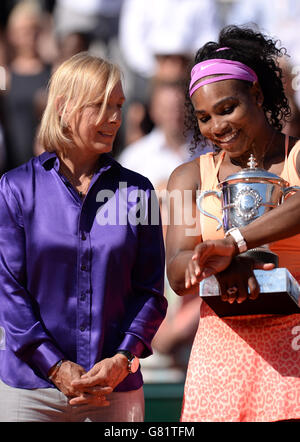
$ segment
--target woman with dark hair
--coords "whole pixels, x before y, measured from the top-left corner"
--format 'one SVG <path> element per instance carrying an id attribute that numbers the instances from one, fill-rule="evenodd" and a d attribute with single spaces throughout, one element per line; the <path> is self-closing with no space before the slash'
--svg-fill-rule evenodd
<path id="1" fill-rule="evenodd" d="M 217 189 L 217 185 L 227 177 L 246 167 L 250 154 L 254 155 L 259 166 L 283 178 L 291 185 L 300 185 L 300 144 L 296 139 L 284 135 L 281 131 L 290 114 L 290 109 L 283 87 L 282 73 L 276 60 L 287 51 L 276 48 L 276 42 L 260 33 L 248 28 L 230 26 L 221 30 L 218 42 L 209 42 L 197 52 L 189 89 L 190 103 L 188 107 L 188 128 L 193 128 L 195 144 L 203 141 L 212 143 L 213 151 L 177 168 L 170 177 L 168 187 L 170 192 L 176 189 L 182 192 L 184 204 L 180 207 L 171 201 L 170 208 L 170 224 L 167 234 L 167 271 L 170 285 L 178 295 L 184 295 L 197 291 L 194 252 L 202 241 L 224 238 L 224 230 L 217 230 L 217 222 L 213 219 L 202 215 L 197 209 L 197 197 L 200 191 Z M 300 315 L 250 315 L 221 318 L 202 300 L 199 325 L 192 348 L 186 380 L 181 421 L 274 421 L 296 419 L 300 418 L 300 353 L 295 351 L 292 345 L 294 327 L 299 325 Z M 279 255 L 279 266 L 287 267 L 296 278 L 300 279 L 300 236 L 272 243 L 272 251 Z M 253 299 L 258 296 L 259 288 L 252 271 L 254 264 L 239 257 L 234 263 L 236 275 L 244 292 L 238 301 L 242 301 L 248 296 Z M 204 199 L 204 209 L 220 218 L 222 214 L 220 201 L 214 194 Z M 239 297 L 236 291 L 232 294 L 228 285 L 228 291 L 223 297 L 225 302 L 232 302 Z M 180 208 L 186 221 L 181 224 L 173 221 Z M 272 268 L 269 264 L 256 265 L 264 269 Z M 193 198 L 184 198 L 188 190 Z"/>
<path id="2" fill-rule="evenodd" d="M 251 29 L 244 29 L 234 26 L 229 26 L 220 31 L 219 42 L 209 42 L 198 50 L 195 59 L 195 65 L 203 61 L 213 59 L 219 59 L 236 60 L 250 67 L 256 74 L 259 79 L 259 84 L 264 96 L 262 106 L 268 121 L 273 127 L 279 131 L 283 129 L 283 124 L 290 116 L 291 112 L 287 98 L 285 94 L 282 79 L 282 72 L 276 60 L 277 58 L 286 54 L 286 48 L 276 48 L 276 43 L 271 39 L 266 39 L 262 34 Z M 202 133 L 198 125 L 198 121 L 192 101 L 189 98 L 186 103 L 187 110 L 186 117 L 186 125 L 188 129 L 192 129 L 194 133 L 194 142 L 195 146 L 200 142 L 205 142 L 209 141 Z M 244 82 L 244 87 L 250 87 L 252 83 Z"/>

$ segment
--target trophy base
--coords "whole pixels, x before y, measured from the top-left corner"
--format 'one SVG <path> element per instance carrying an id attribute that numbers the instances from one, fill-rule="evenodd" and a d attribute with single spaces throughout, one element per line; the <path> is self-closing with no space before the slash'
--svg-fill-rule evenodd
<path id="1" fill-rule="evenodd" d="M 218 282 L 216 278 L 212 276 L 200 282 L 199 287 L 199 292 L 200 296 L 215 312 L 220 317 L 244 315 L 267 314 L 272 314 L 287 315 L 296 313 L 300 313 L 300 286 L 295 279 L 286 268 L 276 268 L 270 271 L 258 270 L 253 270 L 260 287 L 260 294 L 256 300 L 247 299 L 239 305 L 236 301 L 232 304 L 222 301 L 220 294 L 220 290 Z"/>

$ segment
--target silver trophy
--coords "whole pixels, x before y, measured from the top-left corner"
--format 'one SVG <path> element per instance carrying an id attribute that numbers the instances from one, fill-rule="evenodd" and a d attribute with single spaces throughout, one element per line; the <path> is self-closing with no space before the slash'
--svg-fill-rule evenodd
<path id="1" fill-rule="evenodd" d="M 261 168 L 258 168 L 255 158 L 251 155 L 246 168 L 235 174 L 229 176 L 217 186 L 220 190 L 210 190 L 202 192 L 197 200 L 197 206 L 202 214 L 218 221 L 217 231 L 223 226 L 224 232 L 234 227 L 239 228 L 245 226 L 283 202 L 285 197 L 290 193 L 300 189 L 298 186 L 288 186 L 287 182 L 280 177 Z M 221 300 L 219 284 L 216 277 L 212 276 L 202 281 L 199 288 L 200 295 L 211 308 L 220 316 L 229 316 L 255 314 L 291 314 L 300 312 L 300 287 L 295 279 L 286 268 L 275 268 L 271 271 L 253 270 L 260 287 L 260 296 L 255 300 L 246 299 L 242 304 L 235 303 L 230 304 Z M 258 261 L 268 263 L 272 262 L 277 267 L 278 263 L 278 256 L 269 250 L 268 245 L 264 245 L 260 248 L 249 250 L 243 254 L 252 257 Z M 222 201 L 222 220 L 204 210 L 203 201 L 208 195 L 215 195 Z"/>

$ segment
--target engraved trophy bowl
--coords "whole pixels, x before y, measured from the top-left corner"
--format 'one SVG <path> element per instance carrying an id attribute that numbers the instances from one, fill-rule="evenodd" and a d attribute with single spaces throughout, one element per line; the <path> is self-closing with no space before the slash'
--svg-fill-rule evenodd
<path id="1" fill-rule="evenodd" d="M 255 158 L 251 155 L 246 168 L 233 175 L 229 176 L 217 186 L 219 190 L 210 190 L 202 192 L 197 199 L 197 207 L 203 215 L 215 219 L 218 223 L 216 231 L 223 227 L 224 232 L 234 227 L 239 228 L 245 226 L 275 207 L 281 204 L 289 193 L 300 190 L 299 186 L 289 186 L 287 182 L 280 177 L 261 168 L 258 168 Z M 299 286 L 287 269 L 276 269 L 269 271 L 253 270 L 260 286 L 261 294 L 256 301 L 247 300 L 240 304 L 231 304 L 221 301 L 217 279 L 213 276 L 204 280 L 200 284 L 200 294 L 213 308 L 221 316 L 230 316 L 236 314 L 256 314 L 273 313 L 300 312 L 299 305 Z M 250 250 L 242 255 L 248 255 L 261 262 L 271 262 L 278 266 L 278 256 L 269 250 L 268 245 L 259 248 Z M 221 200 L 222 212 L 222 219 L 206 211 L 203 207 L 204 199 L 209 195 L 214 195 Z M 276 277 L 287 282 L 283 287 L 278 280 L 277 289 L 274 293 L 274 272 Z M 270 296 L 261 296 L 264 293 Z M 293 288 L 291 295 L 291 284 Z M 275 296 L 280 294 L 284 296 Z"/>

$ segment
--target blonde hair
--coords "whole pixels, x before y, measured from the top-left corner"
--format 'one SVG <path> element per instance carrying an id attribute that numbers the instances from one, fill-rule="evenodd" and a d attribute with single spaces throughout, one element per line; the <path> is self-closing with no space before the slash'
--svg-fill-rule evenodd
<path id="1" fill-rule="evenodd" d="M 98 124 L 103 117 L 110 95 L 115 86 L 121 79 L 121 71 L 116 65 L 86 52 L 82 52 L 73 56 L 61 64 L 52 75 L 49 84 L 48 98 L 46 107 L 42 118 L 38 135 L 38 140 L 42 147 L 47 151 L 66 152 L 68 148 L 72 145 L 72 141 L 67 132 L 64 117 L 68 105 L 71 110 L 69 117 L 71 118 L 87 106 L 102 102 L 97 123 Z M 60 106 L 57 110 L 57 99 L 60 98 Z"/>

